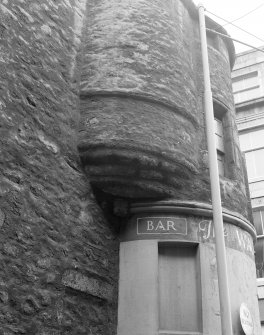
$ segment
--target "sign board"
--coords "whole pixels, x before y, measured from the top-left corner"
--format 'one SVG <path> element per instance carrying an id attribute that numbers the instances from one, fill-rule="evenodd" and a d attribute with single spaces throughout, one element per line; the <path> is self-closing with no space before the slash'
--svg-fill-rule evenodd
<path id="1" fill-rule="evenodd" d="M 215 233 L 213 221 L 205 217 L 199 217 L 169 214 L 166 216 L 158 214 L 152 215 L 147 213 L 141 216 L 140 213 L 131 217 L 127 223 L 122 226 L 120 237 L 122 241 L 147 240 L 153 239 L 175 240 L 188 241 L 198 243 L 215 243 Z M 242 228 L 233 224 L 224 223 L 224 233 L 226 246 L 235 250 L 237 250 L 246 254 L 252 259 L 254 259 L 254 248 L 252 236 Z"/>
<path id="2" fill-rule="evenodd" d="M 148 234 L 172 234 L 187 235 L 187 221 L 185 218 L 171 217 L 143 217 L 137 219 L 137 235 Z"/>
<path id="3" fill-rule="evenodd" d="M 240 307 L 240 317 L 241 325 L 243 330 L 246 335 L 253 335 L 254 331 L 254 326 L 252 317 L 250 312 L 248 308 L 245 303 L 242 303 Z"/>

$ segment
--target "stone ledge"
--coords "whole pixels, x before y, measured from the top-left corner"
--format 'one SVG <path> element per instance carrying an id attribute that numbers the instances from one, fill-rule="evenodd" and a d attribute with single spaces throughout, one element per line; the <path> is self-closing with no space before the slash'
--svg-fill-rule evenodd
<path id="1" fill-rule="evenodd" d="M 63 275 L 62 280 L 62 284 L 67 287 L 71 288 L 75 290 L 80 291 L 99 298 L 106 300 L 111 301 L 113 297 L 113 288 L 111 285 L 104 282 L 98 280 L 94 278 L 90 278 L 77 271 L 73 270 L 67 270 Z"/>
<path id="2" fill-rule="evenodd" d="M 190 215 L 196 215 L 200 216 L 213 217 L 212 204 L 203 203 L 192 201 L 187 201 L 169 200 L 167 201 L 145 202 L 139 203 L 135 203 L 131 204 L 130 209 L 131 214 L 138 213 L 146 211 L 149 212 L 153 212 L 153 213 L 162 211 L 164 213 L 172 212 L 175 213 L 182 213 Z M 223 208 L 222 210 L 223 214 L 223 219 L 225 222 L 233 224 L 243 229 L 249 233 L 252 237 L 254 242 L 256 242 L 256 231 L 254 226 L 240 214 Z"/>

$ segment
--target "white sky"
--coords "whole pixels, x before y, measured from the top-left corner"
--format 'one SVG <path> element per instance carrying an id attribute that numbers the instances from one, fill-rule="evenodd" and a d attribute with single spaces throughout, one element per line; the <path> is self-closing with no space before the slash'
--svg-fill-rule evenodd
<path id="1" fill-rule="evenodd" d="M 194 0 L 194 4 L 202 3 L 205 7 L 209 11 L 223 18 L 228 21 L 232 21 L 249 12 L 259 6 L 263 4 L 263 6 L 258 9 L 245 17 L 238 20 L 232 23 L 238 26 L 262 39 L 263 41 L 251 36 L 244 32 L 236 28 L 229 24 L 224 27 L 227 31 L 231 37 L 235 38 L 256 47 L 264 46 L 264 0 L 200 0 Z M 235 43 L 236 52 L 238 53 L 249 49 L 249 47 L 242 45 L 238 43 Z M 215 17 L 208 13 L 205 13 L 221 25 L 227 24 L 225 22 Z"/>

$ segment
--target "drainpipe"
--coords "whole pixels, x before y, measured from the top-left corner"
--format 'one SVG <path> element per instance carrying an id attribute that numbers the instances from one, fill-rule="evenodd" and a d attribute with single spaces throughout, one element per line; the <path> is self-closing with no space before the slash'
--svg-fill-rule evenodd
<path id="1" fill-rule="evenodd" d="M 230 298 L 228 280 L 225 244 L 222 211 L 220 185 L 217 158 L 217 154 L 215 140 L 214 119 L 213 104 L 210 77 L 208 56 L 204 10 L 204 6 L 201 4 L 198 5 L 199 13 L 200 33 L 201 41 L 204 81 L 204 103 L 206 119 L 206 128 L 208 151 L 212 201 L 213 213 L 213 219 L 215 231 L 216 254 L 218 277 L 219 292 L 221 317 L 222 335 L 233 335 L 232 326 L 232 322 Z"/>

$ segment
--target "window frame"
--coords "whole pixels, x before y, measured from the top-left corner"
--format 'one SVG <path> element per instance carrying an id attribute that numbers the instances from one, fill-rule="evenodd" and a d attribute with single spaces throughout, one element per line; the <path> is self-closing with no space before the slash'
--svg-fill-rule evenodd
<path id="1" fill-rule="evenodd" d="M 262 142 L 261 143 L 261 139 L 254 138 L 254 135 L 261 132 L 263 136 L 263 141 L 264 139 L 264 124 L 260 127 L 247 129 L 239 134 L 240 146 L 242 152 L 244 153 L 245 157 L 247 170 L 248 174 L 249 184 L 260 181 L 264 180 L 264 169 L 262 175 L 259 175 L 255 172 L 257 172 L 256 165 L 257 167 L 256 158 L 257 152 L 263 151 L 264 149 L 264 141 Z M 254 170 L 254 175 L 252 175 L 251 171 L 253 170 L 248 167 L 250 166 L 249 161 L 253 162 L 252 163 L 252 166 Z M 241 137 L 246 135 L 247 137 L 242 140 Z M 264 165 L 264 160 L 263 162 L 263 167 Z M 249 154 L 251 154 L 251 158 Z M 243 144 L 240 143 L 242 142 Z"/>
<path id="2" fill-rule="evenodd" d="M 201 265 L 201 260 L 200 249 L 199 244 L 195 243 L 189 243 L 170 241 L 172 242 L 164 241 L 158 241 L 158 297 L 159 305 L 158 310 L 159 318 L 159 330 L 158 335 L 180 334 L 184 334 L 188 332 L 188 334 L 202 334 L 203 329 L 202 296 L 202 288 Z M 162 279 L 166 278 L 166 275 L 160 273 L 162 269 L 161 263 L 165 264 L 170 262 L 170 268 L 173 268 L 172 264 L 179 265 L 180 261 L 184 262 L 193 255 L 192 260 L 193 265 L 195 268 L 195 275 L 193 279 L 196 285 L 196 292 L 197 296 L 195 300 L 197 309 L 195 315 L 197 319 L 197 324 L 195 325 L 197 329 L 193 330 L 188 330 L 180 329 L 182 326 L 183 328 L 187 325 L 179 325 L 178 329 L 172 329 L 164 327 L 166 329 L 162 329 L 166 321 L 170 323 L 173 321 L 171 320 L 163 320 L 161 312 L 162 302 L 162 298 L 160 295 L 162 291 Z M 169 276 L 170 279 L 167 283 L 168 286 L 169 281 L 172 285 L 175 280 L 175 276 L 171 277 Z M 186 254 L 187 258 L 182 257 L 182 251 L 186 250 L 188 252 Z M 177 254 L 181 249 L 180 257 L 176 257 L 174 261 L 173 259 Z M 174 290 L 179 283 L 174 282 Z M 166 252 L 169 257 L 166 262 Z M 189 292 L 186 292 L 187 297 Z M 167 315 L 166 310 L 165 313 Z"/>
<path id="3" fill-rule="evenodd" d="M 259 72 L 260 71 L 256 70 L 250 72 L 236 76 L 232 78 L 232 86 L 234 97 L 235 103 L 241 103 L 247 101 L 249 101 L 258 97 L 258 92 L 256 92 L 256 97 L 249 97 L 244 94 L 248 93 L 249 94 L 254 92 L 252 91 L 260 88 L 260 81 Z M 255 78 L 257 82 L 253 83 L 249 83 L 249 79 L 252 79 Z M 241 83 L 241 87 L 240 88 L 236 88 L 236 83 Z"/>
<path id="4" fill-rule="evenodd" d="M 227 108 L 226 108 L 221 104 L 217 101 L 215 100 L 213 101 L 214 119 L 214 127 L 215 127 L 214 131 L 216 143 L 217 157 L 218 168 L 220 177 L 226 177 L 226 151 L 225 146 L 226 148 L 225 141 L 225 119 L 227 112 Z M 219 129 L 221 130 L 219 134 Z"/>

